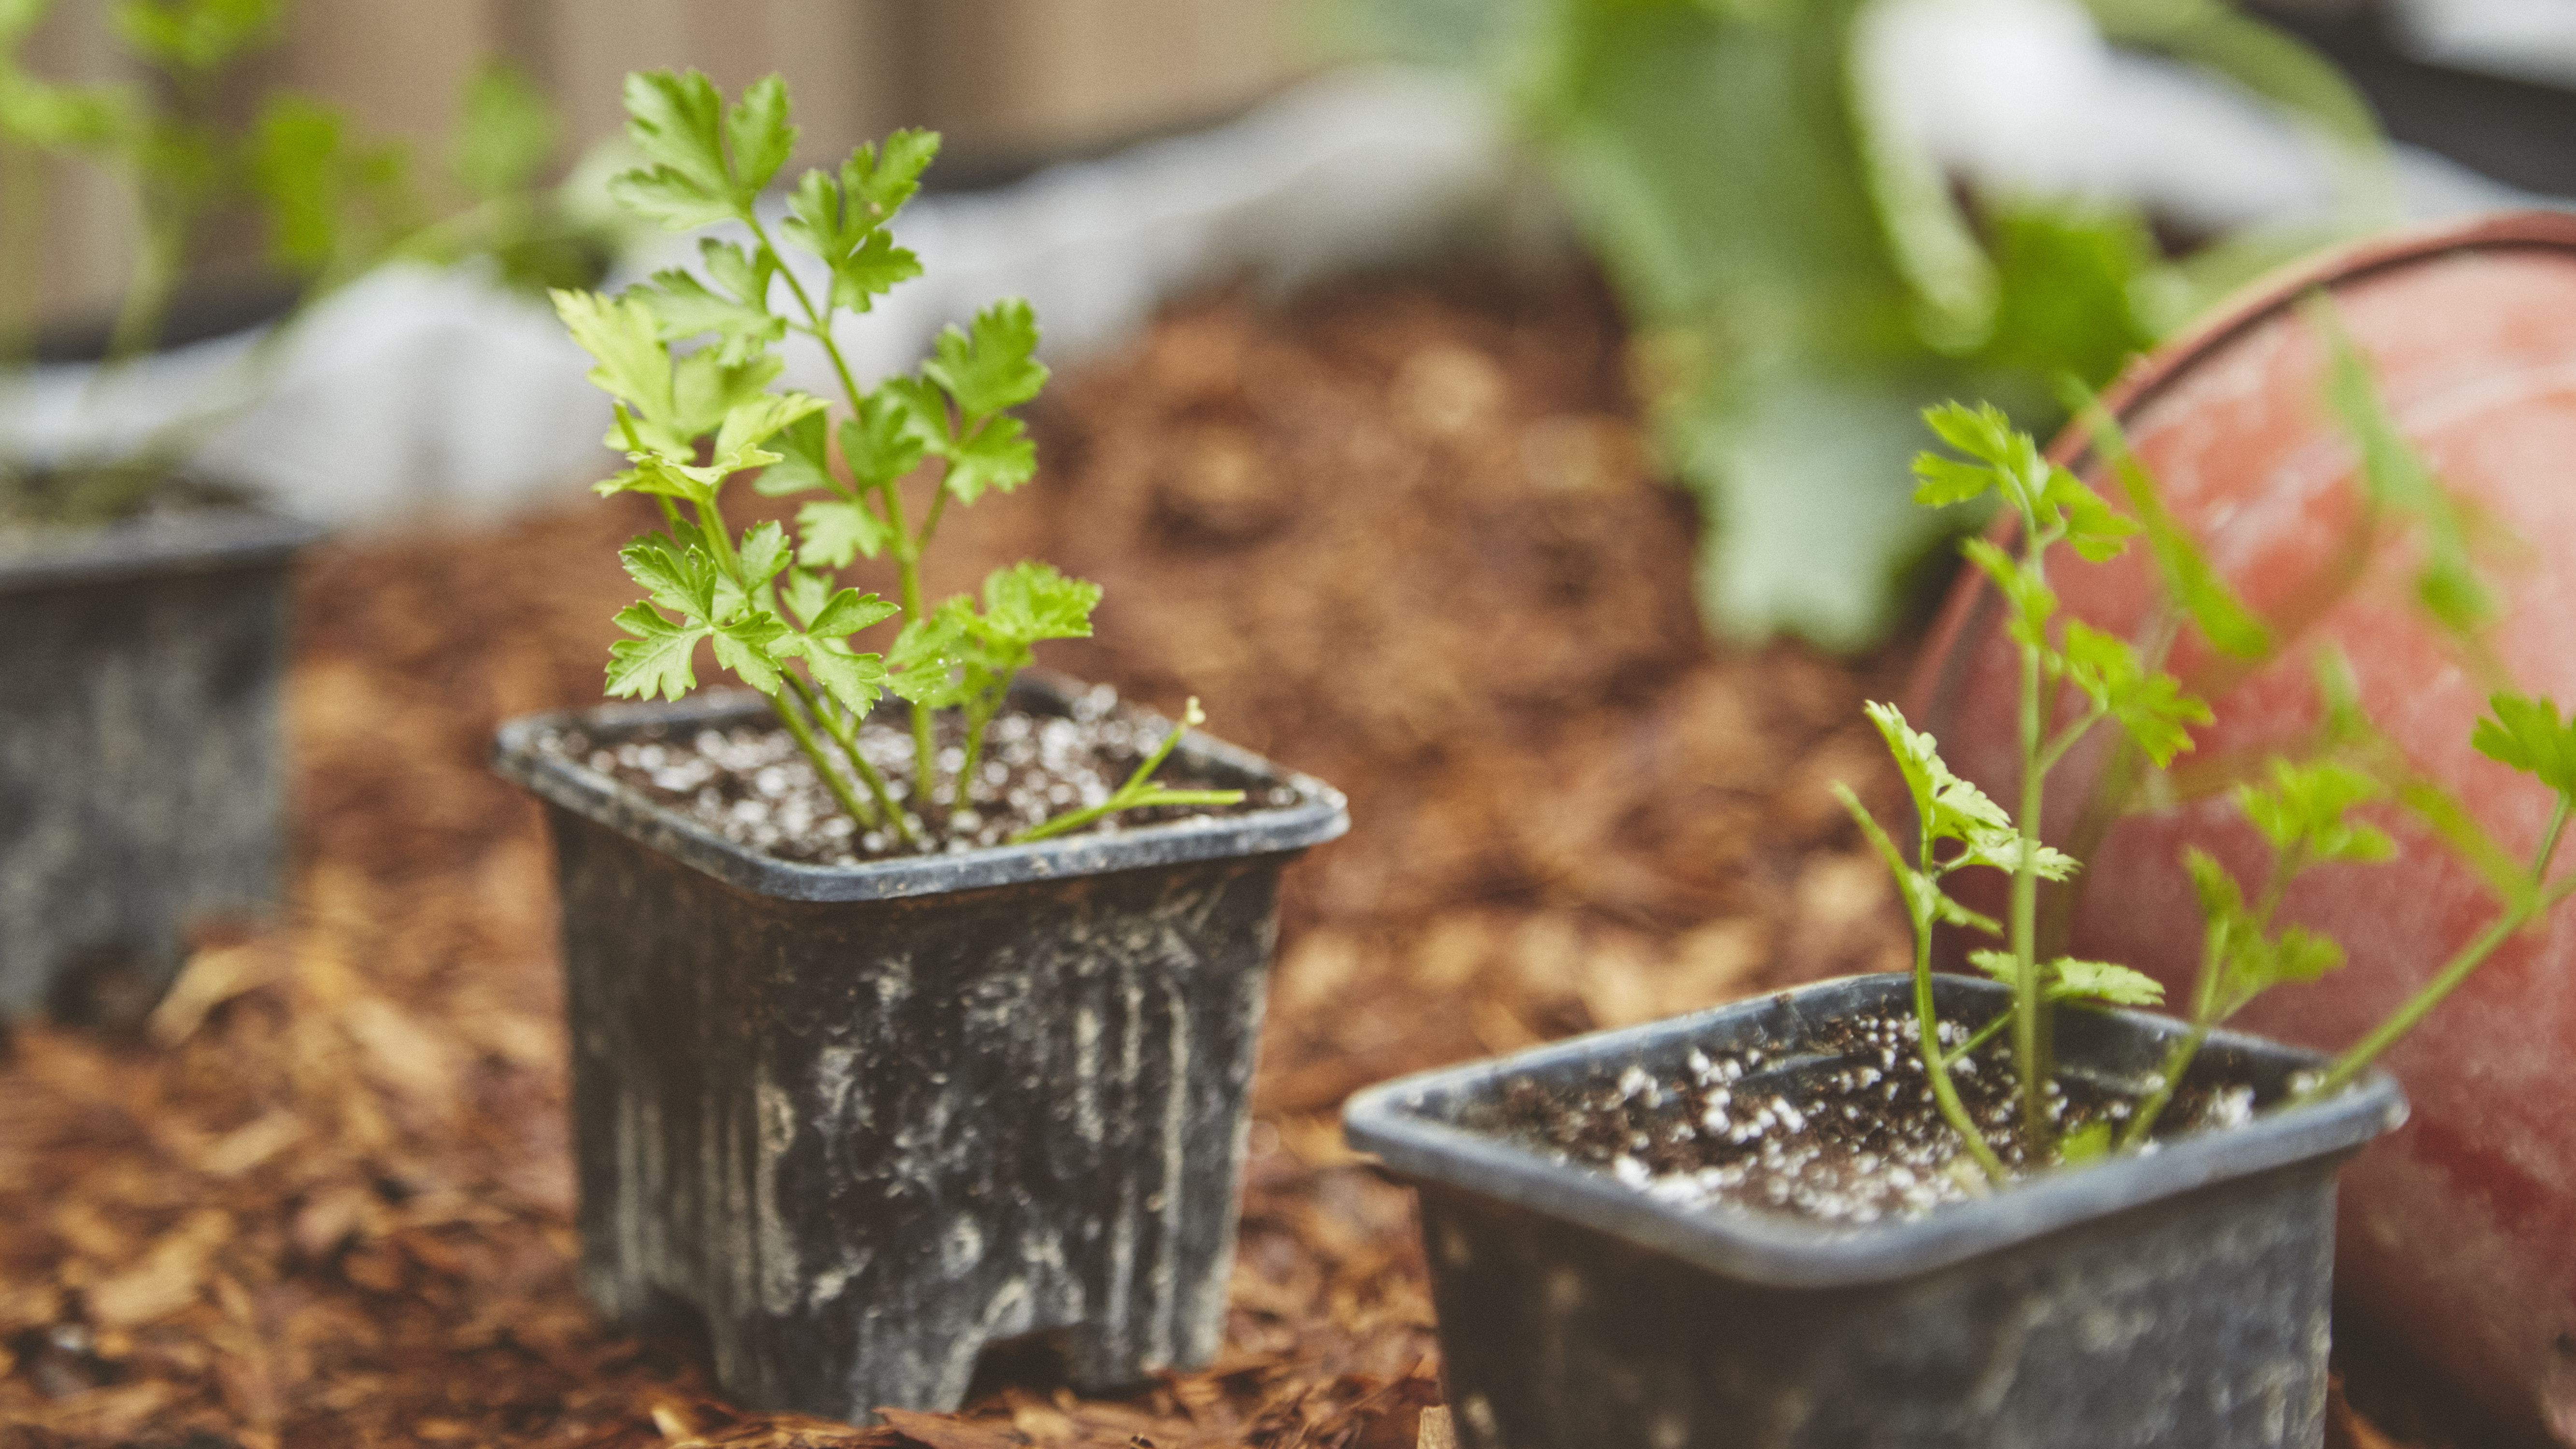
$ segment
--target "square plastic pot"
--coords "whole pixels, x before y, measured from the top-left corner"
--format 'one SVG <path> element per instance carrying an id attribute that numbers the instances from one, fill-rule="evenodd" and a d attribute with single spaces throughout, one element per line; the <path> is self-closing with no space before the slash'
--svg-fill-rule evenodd
<path id="1" fill-rule="evenodd" d="M 0 1017 L 44 1009 L 64 1018 L 129 1022 L 150 1008 L 175 976 L 195 927 L 264 913 L 277 901 L 283 864 L 284 754 L 281 723 L 293 555 L 319 534 L 311 525 L 245 510 L 219 509 L 62 534 L 35 533 L 0 542 Z"/>
<path id="2" fill-rule="evenodd" d="M 833 867 L 787 864 L 732 844 L 537 742 L 567 726 L 610 740 L 653 722 L 685 730 L 769 719 L 765 704 L 739 696 L 519 720 L 501 730 L 495 766 L 548 801 L 559 855 L 585 1289 L 610 1316 L 645 1321 L 677 1311 L 703 1320 L 723 1386 L 742 1401 L 866 1423 L 878 1406 L 941 1411 L 962 1402 L 981 1348 L 997 1340 L 1051 1330 L 1077 1382 L 1110 1387 L 1211 1359 L 1220 1342 L 1255 1055 L 1283 867 L 1348 826 L 1342 799 L 1327 787 L 1201 735 L 1183 741 L 1175 757 L 1231 786 L 1292 789 L 1296 802 L 1254 812 L 942 856 Z M 1067 708 L 1066 689 L 1024 679 L 1018 702 L 1046 713 Z"/>
<path id="3" fill-rule="evenodd" d="M 1853 977 L 1378 1086 L 1347 1104 L 1348 1138 L 1418 1187 L 1450 1391 L 1462 1440 L 1473 1449 L 1935 1449 L 2312 1449 L 2323 1442 L 2336 1165 L 2405 1114 L 2397 1084 L 2377 1072 L 2341 1096 L 2080 1169 L 2057 1172 L 1916 1218 L 1850 1228 L 1733 1206 L 1692 1210 L 1659 1203 L 1609 1177 L 1459 1124 L 1514 1082 L 1606 1084 L 1629 1068 L 1678 1072 L 1690 1053 L 1761 1047 L 1772 1063 L 1731 1088 L 1738 1095 L 1836 1069 L 1842 1059 L 1803 1048 L 1825 1021 L 1879 1010 L 1911 1015 L 1909 977 Z M 2064 1010 L 2058 1021 L 2061 1074 L 2133 1085 L 2151 1074 L 2180 1024 L 2142 1013 Z M 2278 1099 L 2315 1054 L 2222 1032 L 2199 1054 L 2194 1079 L 2252 1085 L 2258 1104 Z M 2009 1000 L 1998 984 L 1944 977 L 1937 990 L 1944 1015 L 1979 1020 Z"/>

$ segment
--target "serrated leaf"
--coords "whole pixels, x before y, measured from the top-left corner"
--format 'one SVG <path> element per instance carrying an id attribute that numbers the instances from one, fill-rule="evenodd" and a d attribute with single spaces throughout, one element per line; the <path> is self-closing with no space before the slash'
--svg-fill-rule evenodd
<path id="1" fill-rule="evenodd" d="M 718 628 L 712 635 L 716 660 L 760 693 L 775 695 L 781 687 L 781 653 L 781 645 L 794 643 L 794 633 L 784 621 L 766 611 L 757 611 Z"/>
<path id="2" fill-rule="evenodd" d="M 834 596 L 831 580 L 824 574 L 792 566 L 783 573 L 779 588 L 779 598 L 784 608 L 811 633 L 815 618 Z"/>
<path id="3" fill-rule="evenodd" d="M 816 616 L 807 621 L 807 632 L 814 635 L 840 638 L 869 627 L 899 613 L 899 607 L 873 593 L 862 594 L 856 589 L 844 588 L 832 596 Z"/>
<path id="4" fill-rule="evenodd" d="M 800 541 L 797 561 L 807 567 L 845 568 L 858 556 L 877 557 L 892 540 L 892 528 L 863 500 L 837 499 L 809 501 L 798 513 L 797 523 Z"/>
<path id="5" fill-rule="evenodd" d="M 1966 956 L 1970 963 L 1997 980 L 2010 983 L 2017 978 L 2019 970 L 2018 958 L 2012 952 L 1983 948 L 1970 950 Z"/>
<path id="6" fill-rule="evenodd" d="M 804 393 L 760 393 L 744 399 L 727 408 L 712 448 L 717 455 L 737 454 L 762 445 L 787 426 L 807 417 L 821 414 L 826 406 L 823 400 Z M 783 455 L 777 455 L 772 461 L 783 461 Z"/>
<path id="7" fill-rule="evenodd" d="M 2395 846 L 2382 831 L 2346 820 L 2350 808 L 2386 794 L 2379 782 L 2361 771 L 2334 761 L 2300 762 L 2275 758 L 2271 763 L 2269 780 L 2262 786 L 2239 785 L 2234 794 L 2240 809 L 2280 854 L 2295 853 L 2310 862 L 2338 861 L 2375 862 L 2392 858 Z"/>
<path id="8" fill-rule="evenodd" d="M 1050 639 L 1091 637 L 1090 615 L 1102 596 L 1100 585 L 1064 575 L 1048 564 L 1027 560 L 1013 566 L 994 570 L 983 583 L 985 610 L 976 623 L 978 630 L 993 639 L 1023 645 Z"/>
<path id="9" fill-rule="evenodd" d="M 881 147 L 862 143 L 843 164 L 841 178 L 843 190 L 867 222 L 878 226 L 889 220 L 918 190 L 918 179 L 939 151 L 942 137 L 936 132 L 908 127 L 889 133 Z"/>
<path id="10" fill-rule="evenodd" d="M 2148 1006 L 2162 1003 L 2165 991 L 2159 982 L 2127 966 L 2062 956 L 2048 963 L 2044 969 L 2050 981 L 2049 996 L 2059 1000 L 2084 1000 L 2124 1006 Z"/>
<path id="11" fill-rule="evenodd" d="M 1009 493 L 1033 477 L 1037 466 L 1034 446 L 1019 419 L 1005 415 L 991 418 L 966 437 L 939 447 L 948 464 L 941 485 L 961 503 L 974 503 L 987 489 Z"/>
<path id="12" fill-rule="evenodd" d="M 575 340 L 597 363 L 588 373 L 588 379 L 646 419 L 662 419 L 672 414 L 674 401 L 673 365 L 667 347 L 661 342 L 659 321 L 648 306 L 632 298 L 613 298 L 597 292 L 556 289 L 549 294 L 557 313 Z"/>
<path id="13" fill-rule="evenodd" d="M 2161 769 L 2175 754 L 2193 747 L 2186 725 L 2210 723 L 2212 715 L 2205 702 L 2181 692 L 2179 681 L 2162 671 L 2145 671 L 2134 648 L 2125 641 L 2077 621 L 2070 621 L 2065 634 L 2064 657 L 2068 679 L 2126 729 L 2143 753 Z"/>
<path id="14" fill-rule="evenodd" d="M 907 623 L 886 655 L 888 690 L 909 701 L 933 708 L 954 706 L 964 700 L 965 684 L 955 676 L 966 646 L 963 600 L 955 598 L 927 616 Z"/>
<path id="15" fill-rule="evenodd" d="M 773 73 L 751 84 L 725 116 L 725 131 L 731 154 L 731 179 L 735 198 L 747 205 L 768 183 L 793 151 L 800 129 L 788 122 L 789 100 L 783 78 Z"/>
<path id="16" fill-rule="evenodd" d="M 611 643 L 606 692 L 611 697 L 650 698 L 657 694 L 675 702 L 696 686 L 691 658 L 695 645 L 710 632 L 704 625 L 674 623 L 640 601 L 620 611 L 613 622 L 638 637 Z"/>
<path id="17" fill-rule="evenodd" d="M 667 167 L 630 170 L 609 179 L 608 194 L 623 207 L 671 231 L 683 231 L 732 218 L 734 211 L 729 199 L 708 194 L 701 186 Z"/>
<path id="18" fill-rule="evenodd" d="M 755 588 L 767 583 L 789 565 L 790 546 L 781 525 L 773 521 L 759 523 L 745 533 L 737 549 L 737 555 L 746 583 Z"/>
<path id="19" fill-rule="evenodd" d="M 804 657 L 808 673 L 836 700 L 855 715 L 862 715 L 871 708 L 883 692 L 888 678 L 883 657 L 875 653 L 859 654 L 818 647 L 807 649 Z"/>
<path id="20" fill-rule="evenodd" d="M 765 353 L 740 361 L 728 361 L 709 348 L 678 357 L 673 364 L 671 409 L 666 418 L 653 420 L 662 441 L 680 440 L 678 451 L 689 452 L 695 440 L 717 430 L 735 408 L 758 400 L 784 364 L 775 353 Z"/>
<path id="21" fill-rule="evenodd" d="M 916 253 L 896 243 L 888 233 L 877 231 L 866 235 L 832 261 L 832 299 L 836 305 L 860 312 L 872 311 L 874 298 L 921 274 L 922 266 Z"/>
<path id="22" fill-rule="evenodd" d="M 2478 720 L 2472 733 L 2472 746 L 2489 757 L 2532 776 L 2563 796 L 2576 795 L 2576 721 L 2562 722 L 2554 699 L 2500 691 L 2489 699 L 2489 715 Z"/>
<path id="23" fill-rule="evenodd" d="M 1915 503 L 1927 507 L 1942 507 L 1966 502 L 1981 496 L 1994 487 L 1994 473 L 1986 467 L 1927 451 L 1917 455 L 1913 463 L 1913 472 L 1918 481 L 1914 494 Z"/>
<path id="24" fill-rule="evenodd" d="M 625 80 L 623 94 L 628 136 L 647 160 L 709 202 L 727 203 L 731 190 L 720 135 L 722 100 L 717 88 L 702 72 L 692 69 L 680 74 L 666 70 L 630 73 Z"/>
<path id="25" fill-rule="evenodd" d="M 1049 376 L 1048 369 L 1032 357 L 1040 336 L 1032 309 L 1024 299 L 1008 298 L 989 305 L 975 317 L 971 331 L 962 331 L 952 324 L 942 330 L 921 372 L 945 390 L 969 419 L 982 418 L 1029 401 L 1037 395 Z"/>
<path id="26" fill-rule="evenodd" d="M 765 446 L 779 455 L 778 460 L 766 467 L 753 484 L 757 491 L 767 496 L 785 496 L 815 489 L 833 489 L 836 485 L 829 468 L 827 454 L 827 417 L 820 409 L 800 417 L 767 440 Z"/>
<path id="27" fill-rule="evenodd" d="M 2047 469 L 2042 498 L 2043 523 L 2064 525 L 2067 543 L 2086 561 L 2101 563 L 2125 552 L 2127 538 L 2140 530 L 2138 524 L 2113 510 L 2109 505 L 2066 468 L 2052 466 Z"/>
<path id="28" fill-rule="evenodd" d="M 683 548 L 665 534 L 651 533 L 630 541 L 619 555 L 628 576 L 651 591 L 654 603 L 695 622 L 703 622 L 713 614 L 717 570 L 701 549 Z"/>
<path id="29" fill-rule="evenodd" d="M 659 336 L 664 342 L 680 341 L 708 332 L 717 333 L 722 361 L 738 364 L 777 342 L 785 334 L 786 322 L 758 304 L 723 295 L 687 271 L 675 268 L 654 273 L 647 284 L 629 293 L 649 307 L 659 323 Z"/>
<path id="30" fill-rule="evenodd" d="M 944 427 L 920 416 L 907 389 L 882 385 L 862 398 L 857 415 L 840 422 L 839 435 L 844 458 L 855 481 L 863 490 L 889 484 L 911 472 L 925 456 L 926 446 L 935 436 L 944 442 Z"/>

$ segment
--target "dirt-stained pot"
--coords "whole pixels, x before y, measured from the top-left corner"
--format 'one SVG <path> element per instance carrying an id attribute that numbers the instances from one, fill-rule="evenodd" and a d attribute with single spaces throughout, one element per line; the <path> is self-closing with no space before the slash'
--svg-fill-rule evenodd
<path id="1" fill-rule="evenodd" d="M 2340 1096 L 1903 1219 L 1840 1227 L 1748 1208 L 1669 1206 L 1602 1173 L 1462 1124 L 1498 1103 L 1515 1080 L 1575 1087 L 1679 1070 L 1694 1050 L 1713 1055 L 1758 1046 L 1773 1063 L 1734 1084 L 1738 1098 L 1842 1065 L 1813 1046 L 1828 1021 L 1911 1009 L 1907 976 L 1853 977 L 1397 1081 L 1361 1092 L 1345 1109 L 1349 1139 L 1418 1187 L 1450 1393 L 1461 1443 L 1478 1449 L 2216 1449 L 2316 1449 L 2323 1437 L 2336 1166 L 2404 1117 L 2403 1095 L 2380 1073 Z M 2180 1024 L 2144 1013 L 2063 1011 L 2058 1022 L 2061 1075 L 2130 1086 L 2152 1073 Z M 2279 1099 L 2291 1075 L 2321 1057 L 2221 1032 L 2200 1052 L 2193 1079 L 2252 1086 L 2258 1103 Z M 2010 999 L 1999 984 L 1943 977 L 1936 988 L 1945 1018 L 1984 1019 Z"/>
<path id="2" fill-rule="evenodd" d="M 2576 216 L 2546 211 L 2465 219 L 2364 241 L 2272 276 L 2138 362 L 2105 395 L 2178 522 L 2196 534 L 2213 566 L 2271 626 L 2278 653 L 2250 668 L 2183 636 L 2167 663 L 2216 713 L 2156 806 L 2087 819 L 2097 766 L 2072 757 L 2050 789 L 2046 837 L 2086 859 L 2065 950 L 2138 966 L 2179 992 L 2197 967 L 2204 940 L 2184 848 L 2203 848 L 2251 879 L 2269 848 L 2214 781 L 2225 763 L 2310 751 L 2322 708 L 2313 682 L 2323 649 L 2347 662 L 2358 701 L 2415 770 L 2475 814 L 2509 851 L 2527 851 L 2548 820 L 2549 792 L 2469 747 L 2472 726 L 2506 675 L 2516 690 L 2576 703 L 2576 405 Z M 2506 1433 L 2576 1446 L 2576 1058 L 2576 933 L 2561 906 L 2552 929 L 2522 932 L 2385 1057 L 2415 1104 L 2410 1124 L 2345 1174 L 2338 1277 L 2344 1305 L 2481 1399 Z M 2245 1030 L 2329 1049 L 2359 1040 L 2495 917 L 2489 880 L 2409 813 L 2376 814 L 2398 846 L 2393 862 L 2326 866 L 2291 888 L 2284 917 L 2343 942 L 2350 963 L 2326 979 L 2269 992 L 2238 1019 Z M 2324 399 L 2327 349 L 2306 308 L 2321 294 L 2368 362 L 2391 417 L 2464 506 L 2468 546 L 2499 611 L 2469 660 L 2414 600 L 2411 569 L 2422 535 L 2402 520 L 2374 521 L 2348 429 Z M 1925 649 L 1905 710 L 1959 772 L 2001 799 L 2017 788 L 2016 655 L 1994 594 L 1968 570 Z M 2050 573 L 2065 615 L 2136 640 L 2157 627 L 2145 549 L 2106 565 L 2063 559 Z M 2053 455 L 2116 497 L 2119 491 L 2071 428 Z"/>
<path id="3" fill-rule="evenodd" d="M 738 696 L 518 720 L 501 730 L 495 766 L 549 802 L 560 868 L 586 1290 L 613 1317 L 648 1320 L 676 1309 L 704 1320 L 724 1387 L 743 1401 L 867 1423 L 876 1407 L 940 1410 L 958 1405 L 988 1342 L 1051 1329 L 1075 1380 L 1087 1386 L 1134 1384 L 1160 1367 L 1204 1364 L 1219 1346 L 1254 1060 L 1283 867 L 1348 826 L 1342 799 L 1327 787 L 1201 735 L 1184 740 L 1175 759 L 1227 787 L 1294 790 L 1295 803 L 1237 814 L 939 856 L 832 867 L 789 864 L 739 848 L 539 744 L 567 725 L 606 739 L 652 722 L 688 728 L 768 718 Z M 1014 701 L 1039 712 L 1064 712 L 1064 690 L 1023 678 Z"/>
<path id="4" fill-rule="evenodd" d="M 277 901 L 283 863 L 282 684 L 287 664 L 291 560 L 319 531 L 304 523 L 241 509 L 208 509 L 86 530 L 0 535 L 0 1018 L 42 1010 L 69 1019 L 131 1023 L 168 988 L 198 928 L 262 915 Z"/>

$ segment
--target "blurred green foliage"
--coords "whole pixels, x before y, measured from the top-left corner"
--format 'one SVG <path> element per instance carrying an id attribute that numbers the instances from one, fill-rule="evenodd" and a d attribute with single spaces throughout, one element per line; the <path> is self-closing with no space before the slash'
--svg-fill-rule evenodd
<path id="1" fill-rule="evenodd" d="M 207 238 L 227 216 L 245 216 L 257 224 L 270 270 L 293 285 L 294 301 L 254 354 L 251 382 L 215 411 L 247 401 L 294 320 L 316 300 L 385 261 L 402 257 L 445 265 L 481 259 L 505 282 L 534 295 L 554 286 L 587 286 L 603 275 L 623 234 L 598 186 L 548 185 L 559 129 L 549 102 L 520 74 L 496 63 L 472 79 L 443 168 L 418 168 L 398 145 L 362 137 L 339 109 L 296 91 L 273 87 L 246 98 L 236 93 L 234 68 L 277 40 L 285 0 L 117 0 L 106 16 L 139 78 L 125 82 L 75 83 L 44 78 L 26 64 L 27 49 L 53 0 L 0 0 L 0 330 L 0 369 L 25 366 L 32 357 L 50 168 L 70 163 L 100 167 L 129 195 L 140 230 L 134 258 L 104 350 L 110 368 L 158 348 L 180 285 L 206 262 Z M 204 417 L 191 416 L 104 459 L 0 463 L 0 516 L 76 523 L 116 517 L 154 490 Z"/>
<path id="2" fill-rule="evenodd" d="M 1933 514 L 1910 506 L 1905 475 L 1920 409 L 1947 396 L 1995 398 L 2026 428 L 2045 432 L 2064 419 L 2058 385 L 2068 376 L 2093 386 L 2215 295 L 2319 241 L 2385 217 L 2389 192 L 2384 154 L 2371 115 L 2331 67 L 2289 38 L 2214 0 L 2101 0 L 2093 14 L 2107 37 L 2183 59 L 2280 108 L 2338 158 L 2339 215 L 2321 225 L 2228 238 L 2181 263 L 2166 261 L 2143 218 L 2119 204 L 1968 192 L 1878 118 L 1854 63 L 1871 0 L 1334 0 L 1334 20 L 1368 47 L 1465 72 L 1503 100 L 1541 159 L 1626 309 L 1635 340 L 1635 373 L 1667 466 L 1700 496 L 1709 525 L 1698 576 L 1703 612 L 1713 626 L 1741 636 L 1790 631 L 1838 648 L 1869 644 L 1893 622 L 1899 576 L 1944 536 L 1977 521 L 1957 508 Z"/>

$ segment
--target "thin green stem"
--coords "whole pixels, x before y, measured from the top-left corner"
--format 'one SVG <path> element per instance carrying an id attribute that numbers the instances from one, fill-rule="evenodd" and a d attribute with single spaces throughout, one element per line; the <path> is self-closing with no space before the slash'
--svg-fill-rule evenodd
<path id="1" fill-rule="evenodd" d="M 1970 1034 L 1956 1050 L 1946 1053 L 1945 1062 L 1953 1062 L 1962 1060 L 1972 1055 L 2009 1025 L 2013 1016 L 2012 1010 L 2008 1008 L 1989 1019 L 1987 1023 Z"/>
<path id="2" fill-rule="evenodd" d="M 765 696 L 798 745 L 815 767 L 842 807 L 855 822 L 866 819 L 864 810 L 837 769 L 833 767 L 798 710 L 789 703 L 784 693 L 770 693 Z"/>
<path id="3" fill-rule="evenodd" d="M 2555 803 L 2551 820 L 2531 864 L 2530 879 L 2534 889 L 2503 911 L 2487 930 L 2459 952 L 2437 975 L 2367 1036 L 2334 1060 L 2328 1071 L 2295 1099 L 2304 1102 L 2330 1095 L 2348 1085 L 2482 965 L 2500 945 L 2536 915 L 2545 911 L 2576 887 L 2576 875 L 2552 885 L 2543 885 L 2571 813 L 2571 799 L 2562 793 Z"/>
<path id="4" fill-rule="evenodd" d="M 2123 1149 L 2134 1148 L 2144 1143 L 2212 1029 L 2207 1021 L 2197 1021 L 2175 1043 L 2160 1066 L 2158 1085 L 2138 1107 L 2121 1134 L 2120 1145 Z"/>
<path id="5" fill-rule="evenodd" d="M 898 805 L 893 801 L 882 777 L 860 752 L 858 736 L 859 719 L 845 716 L 830 707 L 830 702 L 799 677 L 789 673 L 786 677 L 832 739 L 839 745 L 876 806 L 874 814 L 853 814 L 866 825 L 887 824 L 907 846 L 918 843 Z"/>
<path id="6" fill-rule="evenodd" d="M 2038 770 L 2040 653 L 2035 643 L 2020 646 L 2022 683 L 2020 725 L 2022 772 L 2020 808 L 2017 818 L 2021 847 L 2011 886 L 2009 927 L 2014 953 L 2014 1030 L 2016 1066 L 2020 1076 L 2021 1123 L 2026 1151 L 2035 1163 L 2049 1160 L 2046 1095 L 2047 1076 L 2040 1036 L 2042 995 L 2035 950 L 2038 825 L 2043 799 L 2043 777 Z"/>
<path id="7" fill-rule="evenodd" d="M 1941 1114 L 1956 1133 L 1991 1185 L 2002 1185 L 2008 1172 L 1961 1099 L 1949 1069 L 1953 1055 L 1942 1051 L 1930 960 L 1931 919 L 1928 909 L 1919 905 L 1915 912 L 1913 981 L 1918 1045 Z M 1930 840 L 1926 837 L 1922 851 L 1927 867 L 1930 861 Z M 1957 1055 L 1963 1056 L 1974 1047 L 1974 1038 Z M 1923 876 L 1928 883 L 1933 877 L 1927 868 Z"/>
<path id="8" fill-rule="evenodd" d="M 1076 809 L 1014 834 L 1006 843 L 1017 844 L 1029 843 L 1072 831 L 1121 810 L 1160 805 L 1237 803 L 1244 797 L 1241 790 L 1168 790 L 1153 786 L 1150 777 L 1174 749 L 1186 731 L 1205 721 L 1197 698 L 1188 699 L 1182 718 L 1112 796 L 1098 805 Z"/>

